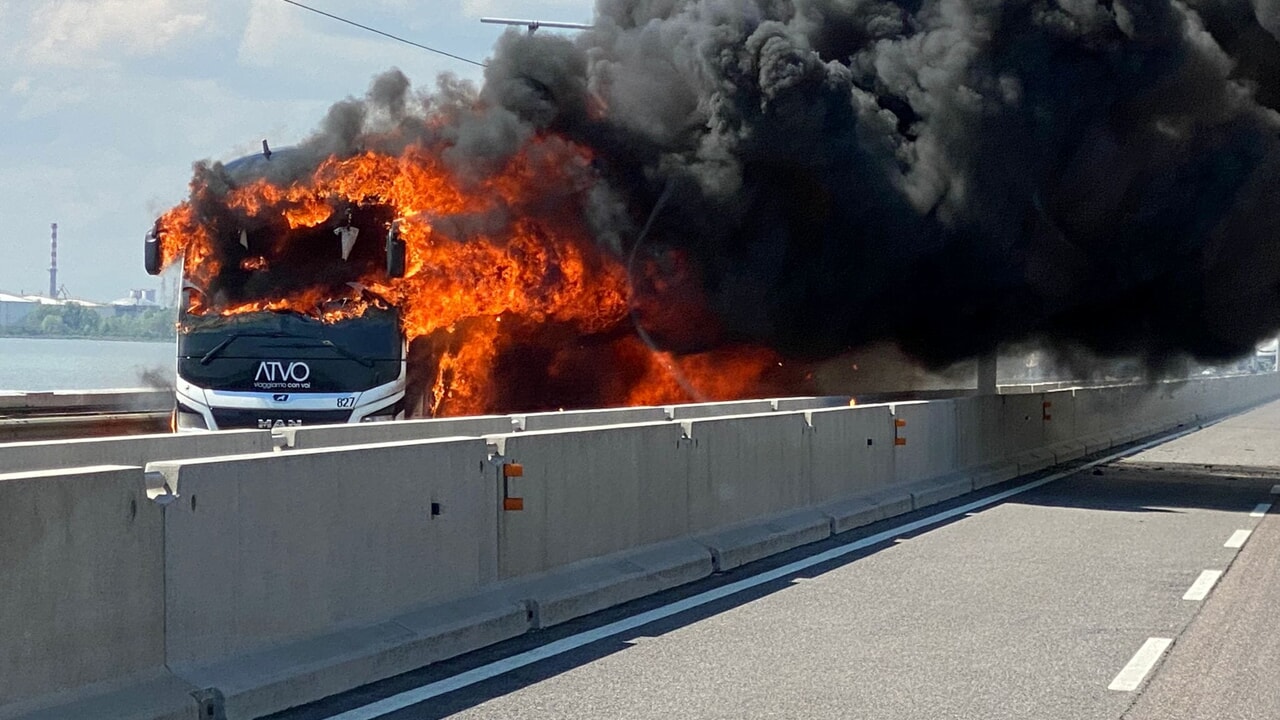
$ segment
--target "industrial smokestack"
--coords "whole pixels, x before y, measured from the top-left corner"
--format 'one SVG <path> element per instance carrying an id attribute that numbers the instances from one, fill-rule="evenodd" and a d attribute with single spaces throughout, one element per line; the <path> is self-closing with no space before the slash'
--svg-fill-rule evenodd
<path id="1" fill-rule="evenodd" d="M 51 223 L 51 265 L 49 269 L 50 279 L 48 296 L 55 299 L 57 295 L 57 231 L 58 227 L 57 223 Z"/>

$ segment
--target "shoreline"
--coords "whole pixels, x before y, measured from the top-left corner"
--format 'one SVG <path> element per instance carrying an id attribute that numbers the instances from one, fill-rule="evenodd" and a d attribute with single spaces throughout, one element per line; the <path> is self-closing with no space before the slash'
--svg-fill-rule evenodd
<path id="1" fill-rule="evenodd" d="M 0 332 L 0 339 L 49 340 L 101 341 L 106 342 L 135 342 L 165 344 L 176 342 L 176 338 L 161 339 L 141 337 L 99 336 L 65 335 L 31 335 L 9 334 Z"/>

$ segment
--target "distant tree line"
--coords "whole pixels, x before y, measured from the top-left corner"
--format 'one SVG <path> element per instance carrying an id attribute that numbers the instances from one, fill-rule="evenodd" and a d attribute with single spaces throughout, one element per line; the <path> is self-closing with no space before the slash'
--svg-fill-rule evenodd
<path id="1" fill-rule="evenodd" d="M 18 325 L 0 327 L 0 334 L 15 336 L 42 337 L 74 337 L 164 340 L 174 338 L 176 317 L 173 309 L 159 308 L 142 308 L 111 317 L 104 317 L 93 309 L 74 304 L 59 305 L 39 305 Z"/>

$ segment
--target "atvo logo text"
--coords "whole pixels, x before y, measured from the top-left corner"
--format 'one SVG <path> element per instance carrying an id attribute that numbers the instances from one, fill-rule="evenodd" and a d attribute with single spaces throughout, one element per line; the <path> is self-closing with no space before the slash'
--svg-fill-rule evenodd
<path id="1" fill-rule="evenodd" d="M 259 364 L 253 383 L 254 388 L 261 390 L 308 390 L 312 387 L 309 381 L 311 370 L 308 364 L 304 362 L 263 361 Z"/>
<path id="2" fill-rule="evenodd" d="M 255 378 L 255 382 L 289 382 L 302 383 L 308 381 L 311 373 L 309 365 L 304 362 L 293 362 L 285 363 L 281 361 L 262 361 L 259 366 Z"/>

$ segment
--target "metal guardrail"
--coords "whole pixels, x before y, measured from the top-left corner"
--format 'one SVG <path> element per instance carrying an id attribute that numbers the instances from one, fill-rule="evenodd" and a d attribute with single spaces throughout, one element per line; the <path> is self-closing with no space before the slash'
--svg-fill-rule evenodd
<path id="1" fill-rule="evenodd" d="M 34 441 L 83 437 L 96 437 L 164 432 L 169 430 L 170 413 L 174 402 L 172 391 L 145 388 L 107 390 L 0 393 L 0 442 Z"/>
<path id="2" fill-rule="evenodd" d="M 170 428 L 170 412 L 145 412 L 121 414 L 91 414 L 64 416 L 46 416 L 16 419 L 0 419 L 0 443 L 147 434 L 168 432 Z"/>
<path id="3" fill-rule="evenodd" d="M 41 415 L 72 415 L 90 413 L 123 412 L 166 412 L 172 408 L 174 400 L 173 390 L 146 388 L 125 388 L 121 389 L 68 391 L 23 392 L 0 392 L 0 419 Z"/>

